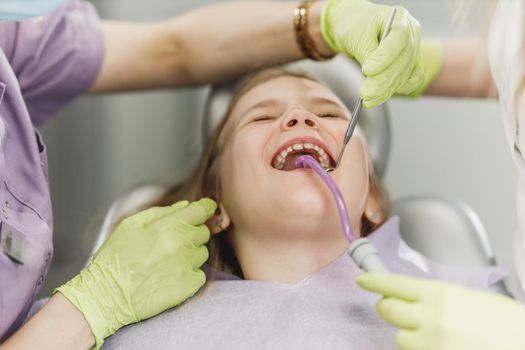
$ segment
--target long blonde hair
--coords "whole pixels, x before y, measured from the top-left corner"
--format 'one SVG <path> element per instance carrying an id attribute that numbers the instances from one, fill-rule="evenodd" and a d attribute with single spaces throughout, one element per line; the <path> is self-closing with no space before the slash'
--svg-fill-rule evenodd
<path id="1" fill-rule="evenodd" d="M 234 107 L 241 97 L 247 92 L 258 85 L 279 77 L 288 76 L 303 78 L 318 81 L 306 74 L 290 72 L 281 69 L 271 68 L 257 72 L 245 79 L 240 85 L 231 100 L 225 115 L 211 137 L 203 154 L 196 170 L 187 180 L 169 189 L 154 205 L 169 205 L 180 200 L 194 201 L 204 197 L 210 197 L 220 203 L 222 194 L 220 181 L 219 166 L 223 150 L 231 132 L 227 126 L 229 118 Z M 232 273 L 242 278 L 242 271 L 231 243 L 230 232 L 226 230 L 220 234 L 213 235 L 208 245 L 210 255 L 208 263 L 214 270 Z M 372 232 L 388 218 L 389 208 L 389 200 L 376 175 L 371 170 L 369 179 L 370 195 L 374 196 L 380 207 L 378 212 L 383 220 L 378 224 L 368 220 L 364 214 L 361 220 L 361 234 L 365 236 Z"/>

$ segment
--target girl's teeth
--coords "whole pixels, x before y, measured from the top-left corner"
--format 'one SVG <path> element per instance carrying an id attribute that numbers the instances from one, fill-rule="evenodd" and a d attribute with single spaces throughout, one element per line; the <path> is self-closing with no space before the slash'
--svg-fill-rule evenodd
<path id="1" fill-rule="evenodd" d="M 329 163 L 329 159 L 327 153 L 319 146 L 312 143 L 298 143 L 288 147 L 279 154 L 276 158 L 274 162 L 274 167 L 279 170 L 283 169 L 286 161 L 286 158 L 290 152 L 294 151 L 299 151 L 304 149 L 311 150 L 315 150 L 318 154 L 318 160 L 321 166 L 328 169 Z"/>

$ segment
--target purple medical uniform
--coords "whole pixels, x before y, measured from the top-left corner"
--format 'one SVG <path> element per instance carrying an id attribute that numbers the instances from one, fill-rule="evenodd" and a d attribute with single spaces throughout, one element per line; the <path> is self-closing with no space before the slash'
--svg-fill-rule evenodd
<path id="1" fill-rule="evenodd" d="M 0 249 L 0 343 L 20 327 L 44 280 L 52 258 L 52 213 L 47 172 L 47 163 L 45 146 L 33 125 L 43 123 L 76 96 L 88 89 L 97 77 L 103 58 L 103 41 L 97 13 L 90 3 L 73 0 L 67 2 L 50 15 L 20 22 L 0 22 L 0 221 L 1 225 L 0 242 L 4 242 Z M 25 248 L 18 260 L 8 251 L 15 237 Z"/>

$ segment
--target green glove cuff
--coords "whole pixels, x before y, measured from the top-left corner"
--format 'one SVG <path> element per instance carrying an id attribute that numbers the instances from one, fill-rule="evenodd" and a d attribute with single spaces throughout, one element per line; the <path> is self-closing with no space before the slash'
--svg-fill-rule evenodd
<path id="1" fill-rule="evenodd" d="M 111 278 L 108 278 L 109 274 L 104 271 L 102 267 L 92 262 L 76 276 L 64 285 L 54 290 L 53 293 L 59 292 L 65 297 L 82 313 L 93 333 L 96 342 L 93 348 L 97 350 L 102 346 L 105 338 L 111 335 L 123 325 L 131 323 L 129 322 L 123 322 L 124 319 L 136 322 L 139 321 L 135 315 L 131 315 L 125 306 L 121 308 L 118 302 L 115 306 L 115 300 L 112 300 L 111 316 L 109 319 L 104 312 L 104 301 L 97 300 L 96 295 L 113 295 L 110 291 L 112 288 Z M 106 277 L 103 283 L 99 283 L 94 274 L 95 272 Z M 97 292 L 91 293 L 89 286 L 96 286 Z"/>
<path id="2" fill-rule="evenodd" d="M 330 0 L 325 5 L 321 14 L 321 32 L 324 39 L 333 51 L 338 52 L 340 51 L 337 46 L 332 36 L 331 32 L 330 21 L 327 17 L 329 12 L 335 1 L 334 0 Z"/>
<path id="3" fill-rule="evenodd" d="M 422 85 L 416 90 L 408 96 L 414 97 L 418 97 L 424 93 L 439 74 L 443 67 L 443 45 L 441 41 L 435 40 L 426 40 L 421 42 L 421 60 L 424 72 L 424 81 Z"/>
<path id="4" fill-rule="evenodd" d="M 77 288 L 79 281 L 77 280 L 82 280 L 82 276 L 83 270 L 80 274 L 65 284 L 53 291 L 53 294 L 59 292 L 71 302 L 82 314 L 92 331 L 95 338 L 95 344 L 91 349 L 98 350 L 103 345 L 105 330 L 105 320 L 95 304 L 81 292 Z"/>

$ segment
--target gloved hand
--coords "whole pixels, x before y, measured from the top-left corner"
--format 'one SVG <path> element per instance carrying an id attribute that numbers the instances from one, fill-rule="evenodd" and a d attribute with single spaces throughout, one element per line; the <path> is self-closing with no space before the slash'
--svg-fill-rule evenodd
<path id="1" fill-rule="evenodd" d="M 366 78 L 361 88 L 360 93 L 365 107 L 369 108 L 379 105 L 387 100 L 394 94 L 410 95 L 417 91 L 422 90 L 425 82 L 421 56 L 420 37 L 420 25 L 403 7 L 397 7 L 397 12 L 389 34 L 379 47 L 380 38 L 391 14 L 393 7 L 385 5 L 377 5 L 365 0 L 329 0 L 325 6 L 321 18 L 321 28 L 324 39 L 334 51 L 345 54 L 349 57 L 358 61 Z"/>
<path id="2" fill-rule="evenodd" d="M 525 307 L 510 298 L 495 294 L 471 290 L 452 284 L 389 274 L 367 273 L 358 277 L 357 282 L 359 286 L 369 291 L 383 294 L 384 298 L 377 305 L 377 311 L 382 318 L 400 329 L 397 335 L 397 345 L 402 350 L 490 350 L 499 349 L 512 350 L 525 349 Z"/>
<path id="3" fill-rule="evenodd" d="M 198 291 L 205 281 L 205 274 L 199 269 L 208 257 L 208 251 L 204 244 L 209 240 L 210 232 L 204 223 L 215 212 L 216 202 L 206 198 L 191 203 L 183 201 L 167 207 L 153 207 L 123 220 L 94 256 L 90 264 L 75 277 L 57 290 L 76 306 L 86 319 L 96 339 L 96 350 L 102 345 L 104 339 L 125 325 L 149 318 L 181 303 Z"/>

